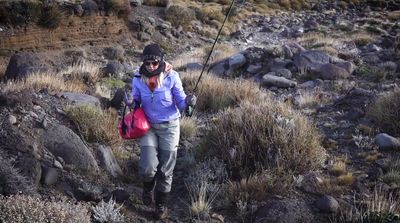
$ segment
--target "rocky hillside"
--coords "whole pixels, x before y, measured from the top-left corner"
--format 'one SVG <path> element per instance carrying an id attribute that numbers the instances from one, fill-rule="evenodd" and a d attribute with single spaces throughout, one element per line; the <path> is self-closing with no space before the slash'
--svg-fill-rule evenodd
<path id="1" fill-rule="evenodd" d="M 400 15 L 397 1 L 347 1 L 317 4 L 307 0 L 303 6 L 293 1 L 280 1 L 266 7 L 255 1 L 238 2 L 235 17 L 229 23 L 211 58 L 208 75 L 204 76 L 197 92 L 198 102 L 194 118 L 181 118 L 182 133 L 171 198 L 168 205 L 170 210 L 169 222 L 396 222 L 400 213 L 399 193 L 400 181 L 399 169 L 400 129 L 399 99 L 400 61 Z M 131 74 L 138 64 L 142 47 L 149 42 L 159 42 L 167 54 L 167 59 L 181 75 L 186 91 L 190 92 L 194 86 L 221 19 L 217 14 L 227 6 L 228 0 L 216 3 L 186 2 L 181 19 L 188 19 L 189 23 L 174 22 L 167 16 L 179 1 L 159 1 L 129 2 L 132 8 L 128 15 L 118 17 L 99 6 L 101 1 L 85 1 L 53 29 L 45 29 L 39 24 L 18 25 L 0 24 L 2 67 L 0 71 L 3 81 L 0 86 L 0 221 L 41 222 L 54 218 L 58 222 L 157 222 L 152 213 L 152 208 L 141 203 L 141 186 L 137 173 L 140 151 L 135 141 L 122 141 L 115 130 L 121 110 L 121 94 L 130 88 Z M 86 15 L 88 2 L 99 4 L 93 15 Z M 198 16 L 189 17 L 191 10 Z M 298 7 L 301 11 L 286 10 Z"/>

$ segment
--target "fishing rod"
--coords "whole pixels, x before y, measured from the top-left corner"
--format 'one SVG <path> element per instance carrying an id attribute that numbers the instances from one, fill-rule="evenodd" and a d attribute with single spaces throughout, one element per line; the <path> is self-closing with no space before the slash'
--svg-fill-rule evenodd
<path id="1" fill-rule="evenodd" d="M 231 5 L 230 3 L 229 9 L 220 28 L 209 53 L 204 64 L 201 72 L 197 81 L 194 89 L 193 90 L 193 94 L 196 92 L 198 85 L 207 66 L 207 64 L 213 52 L 220 35 L 225 24 L 232 10 L 235 0 L 232 0 Z M 195 106 L 191 107 L 189 106 L 185 113 L 186 113 L 186 116 L 191 117 L 195 108 Z M 210 70 L 207 70 L 207 75 L 209 71 Z"/>
<path id="2" fill-rule="evenodd" d="M 194 90 L 193 88 L 193 92 L 194 94 L 197 89 L 198 85 L 207 66 L 207 64 L 210 58 L 218 40 L 224 26 L 232 10 L 235 0 L 232 0 L 231 4 L 222 24 L 216 37 L 213 44 L 211 49 L 204 64 L 201 72 L 199 77 L 197 81 Z M 208 75 L 208 70 L 207 73 Z"/>

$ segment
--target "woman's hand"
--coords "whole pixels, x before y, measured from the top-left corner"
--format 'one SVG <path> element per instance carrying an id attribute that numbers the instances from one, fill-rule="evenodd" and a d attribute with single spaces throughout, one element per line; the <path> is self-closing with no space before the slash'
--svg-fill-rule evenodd
<path id="1" fill-rule="evenodd" d="M 193 94 L 194 95 L 187 95 L 185 99 L 187 105 L 190 106 L 194 107 L 197 101 L 197 97 Z"/>

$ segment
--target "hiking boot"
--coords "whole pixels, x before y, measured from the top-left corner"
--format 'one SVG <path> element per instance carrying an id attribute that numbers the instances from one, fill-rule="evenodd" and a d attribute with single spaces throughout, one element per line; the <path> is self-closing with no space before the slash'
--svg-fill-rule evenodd
<path id="1" fill-rule="evenodd" d="M 155 182 L 154 180 L 150 182 L 143 182 L 143 186 L 142 199 L 143 204 L 148 206 L 149 205 L 153 202 L 153 192 L 155 184 Z"/>
<path id="2" fill-rule="evenodd" d="M 167 193 L 156 191 L 155 203 L 156 201 L 155 210 L 156 218 L 159 220 L 163 220 L 167 218 L 168 218 L 168 210 L 166 206 L 168 195 L 169 194 L 167 191 Z"/>

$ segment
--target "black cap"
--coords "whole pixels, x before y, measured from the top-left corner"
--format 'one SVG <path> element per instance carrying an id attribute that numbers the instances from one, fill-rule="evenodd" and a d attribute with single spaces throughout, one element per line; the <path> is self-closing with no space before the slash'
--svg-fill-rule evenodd
<path id="1" fill-rule="evenodd" d="M 142 59 L 143 61 L 148 60 L 155 60 L 162 61 L 163 59 L 163 53 L 161 47 L 157 44 L 150 44 L 145 47 L 142 54 Z"/>

